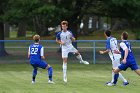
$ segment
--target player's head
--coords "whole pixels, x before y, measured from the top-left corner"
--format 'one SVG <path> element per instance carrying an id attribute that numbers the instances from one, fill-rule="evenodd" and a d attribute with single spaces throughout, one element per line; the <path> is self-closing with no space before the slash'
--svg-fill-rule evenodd
<path id="1" fill-rule="evenodd" d="M 37 43 L 40 41 L 40 36 L 38 35 L 34 35 L 33 38 L 34 42 Z"/>
<path id="2" fill-rule="evenodd" d="M 122 41 L 123 40 L 127 40 L 128 38 L 128 33 L 127 32 L 123 32 L 121 36 Z"/>
<path id="3" fill-rule="evenodd" d="M 63 30 L 63 31 L 67 31 L 68 26 L 68 22 L 67 21 L 63 21 L 61 22 L 61 26 Z"/>
<path id="4" fill-rule="evenodd" d="M 104 33 L 106 37 L 110 37 L 111 35 L 111 31 L 110 30 L 106 30 Z"/>

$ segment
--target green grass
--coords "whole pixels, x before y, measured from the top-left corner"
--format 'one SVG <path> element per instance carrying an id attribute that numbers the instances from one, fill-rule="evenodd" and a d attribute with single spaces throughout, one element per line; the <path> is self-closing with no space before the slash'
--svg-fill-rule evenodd
<path id="1" fill-rule="evenodd" d="M 127 86 L 121 86 L 122 82 L 120 79 L 117 85 L 117 86 L 110 87 L 106 86 L 105 87 L 105 82 L 109 81 L 111 78 L 111 64 L 97 64 L 95 65 L 91 64 L 88 66 L 81 64 L 70 64 L 69 62 L 68 67 L 68 83 L 66 84 L 63 83 L 62 78 L 62 68 L 61 64 L 52 64 L 54 72 L 54 75 L 53 80 L 54 80 L 56 84 L 52 85 L 48 84 L 47 81 L 48 79 L 46 73 L 47 75 L 47 71 L 40 69 L 39 69 L 35 85 L 31 84 L 32 67 L 28 64 L 1 64 L 0 67 L 0 93 L 139 93 L 140 79 L 136 74 L 129 69 L 125 72 L 123 72 L 123 75 L 129 80 L 130 84 Z"/>

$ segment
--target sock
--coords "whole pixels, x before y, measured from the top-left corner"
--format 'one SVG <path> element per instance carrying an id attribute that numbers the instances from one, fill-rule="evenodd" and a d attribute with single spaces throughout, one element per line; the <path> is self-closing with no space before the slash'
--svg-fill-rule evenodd
<path id="1" fill-rule="evenodd" d="M 51 66 L 48 68 L 48 72 L 49 80 L 52 81 L 52 76 L 53 70 Z"/>
<path id="2" fill-rule="evenodd" d="M 81 61 L 83 61 L 82 56 L 80 54 L 76 56 L 77 59 Z"/>
<path id="3" fill-rule="evenodd" d="M 114 77 L 114 82 L 112 83 L 116 84 L 118 80 L 119 74 L 115 74 Z"/>
<path id="4" fill-rule="evenodd" d="M 114 81 L 114 72 L 112 70 L 112 78 L 111 83 L 115 82 Z"/>
<path id="5" fill-rule="evenodd" d="M 67 63 L 64 63 L 63 61 L 63 78 L 67 77 Z"/>
<path id="6" fill-rule="evenodd" d="M 127 80 L 123 77 L 121 73 L 119 73 L 119 77 L 123 82 L 127 82 Z"/>
<path id="7" fill-rule="evenodd" d="M 33 69 L 32 76 L 32 81 L 36 81 L 35 80 L 37 73 L 37 69 Z"/>

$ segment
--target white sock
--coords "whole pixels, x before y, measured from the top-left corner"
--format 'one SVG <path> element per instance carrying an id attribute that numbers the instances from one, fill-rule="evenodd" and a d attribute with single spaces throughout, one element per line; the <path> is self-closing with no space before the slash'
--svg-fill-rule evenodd
<path id="1" fill-rule="evenodd" d="M 67 77 L 67 63 L 64 63 L 63 61 L 63 79 Z"/>
<path id="2" fill-rule="evenodd" d="M 119 73 L 119 77 L 123 82 L 127 82 L 127 80 L 123 77 L 121 73 Z"/>
<path id="3" fill-rule="evenodd" d="M 115 82 L 114 81 L 114 72 L 112 70 L 112 78 L 111 83 Z"/>
<path id="4" fill-rule="evenodd" d="M 83 61 L 82 56 L 80 54 L 76 56 L 77 59 L 81 61 Z"/>

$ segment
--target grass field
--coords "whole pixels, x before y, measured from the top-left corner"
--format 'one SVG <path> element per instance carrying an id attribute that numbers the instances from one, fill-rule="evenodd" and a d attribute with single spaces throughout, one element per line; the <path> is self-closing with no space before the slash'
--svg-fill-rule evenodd
<path id="1" fill-rule="evenodd" d="M 129 69 L 125 72 L 123 72 L 123 74 L 129 82 L 130 84 L 127 86 L 122 86 L 122 81 L 119 79 L 117 86 L 110 87 L 106 86 L 105 87 L 105 82 L 111 80 L 111 64 L 94 64 L 96 65 L 91 64 L 88 66 L 81 64 L 73 64 L 69 63 L 68 66 L 68 83 L 66 84 L 63 83 L 62 78 L 62 68 L 61 64 L 52 64 L 54 72 L 53 74 L 54 74 L 53 80 L 54 80 L 56 84 L 52 85 L 47 83 L 48 80 L 47 75 L 47 71 L 40 69 L 39 69 L 35 84 L 31 84 L 32 68 L 29 64 L 25 63 L 27 64 L 0 64 L 0 93 L 139 93 L 140 89 L 139 87 L 140 85 L 140 80 L 139 76 Z"/>

